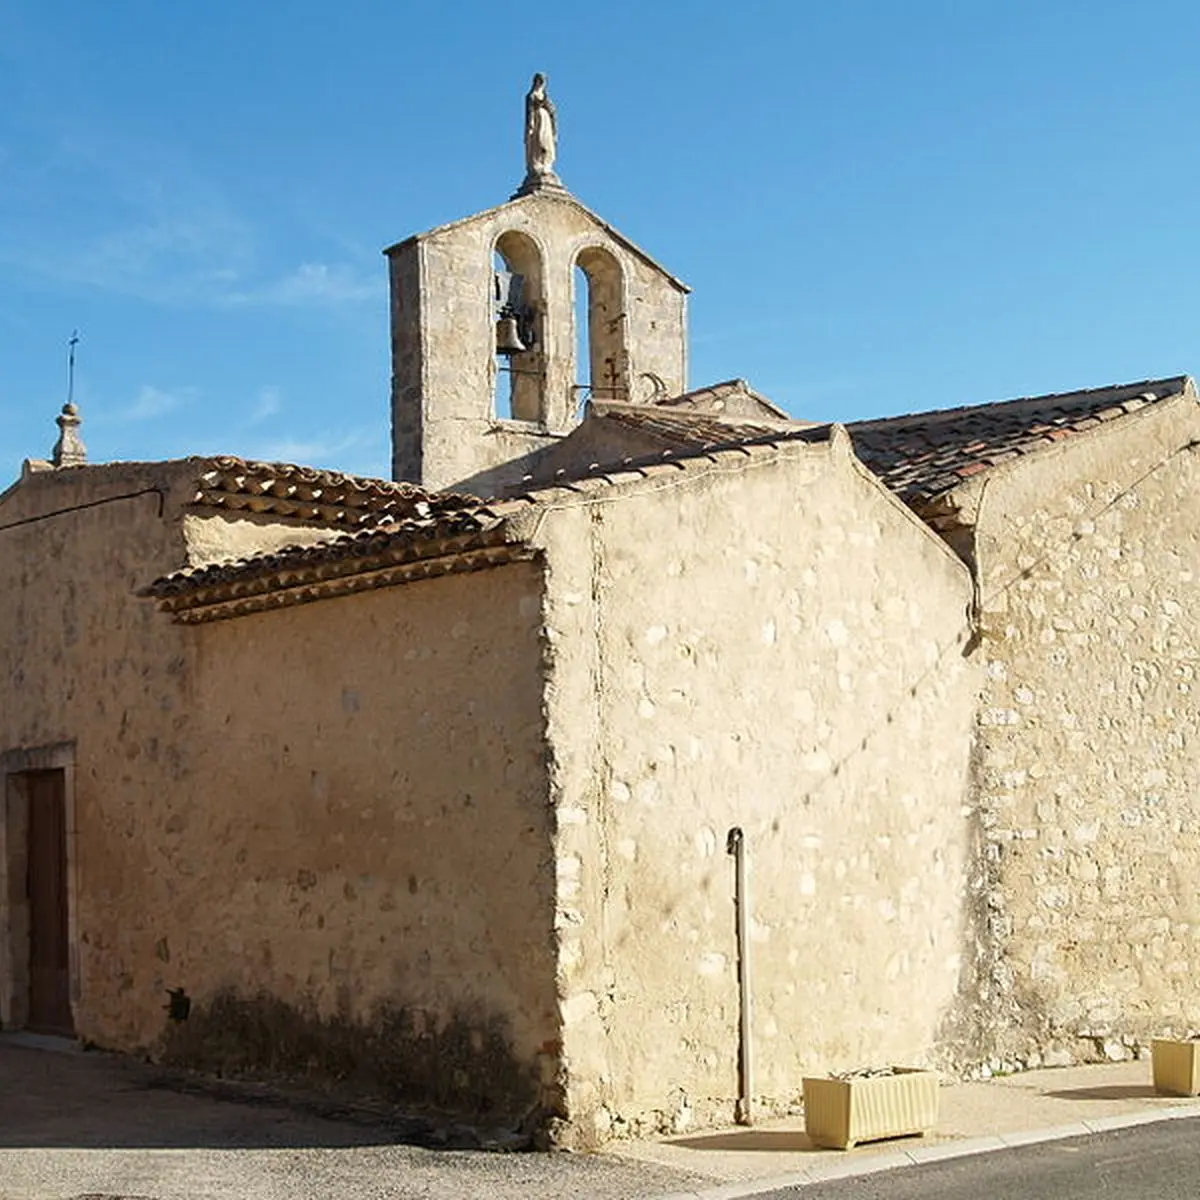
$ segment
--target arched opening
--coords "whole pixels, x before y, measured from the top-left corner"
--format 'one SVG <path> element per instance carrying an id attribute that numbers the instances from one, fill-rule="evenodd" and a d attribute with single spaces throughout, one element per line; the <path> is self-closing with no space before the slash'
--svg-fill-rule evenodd
<path id="1" fill-rule="evenodd" d="M 576 352 L 576 394 L 598 400 L 628 401 L 630 397 L 628 373 L 629 367 L 625 339 L 626 316 L 623 303 L 624 288 L 620 264 L 610 252 L 600 247 L 588 247 L 577 256 L 575 272 Z"/>
<path id="2" fill-rule="evenodd" d="M 495 359 L 493 413 L 499 419 L 545 422 L 545 380 L 543 276 L 540 251 L 531 238 L 517 231 L 507 231 L 496 241 L 493 256 L 492 310 Z"/>

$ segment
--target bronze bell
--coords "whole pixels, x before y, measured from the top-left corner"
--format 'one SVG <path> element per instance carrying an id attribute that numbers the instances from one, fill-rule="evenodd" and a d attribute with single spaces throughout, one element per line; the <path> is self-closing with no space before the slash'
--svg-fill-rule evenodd
<path id="1" fill-rule="evenodd" d="M 499 354 L 508 356 L 524 352 L 529 348 L 521 340 L 517 319 L 511 315 L 500 317 L 496 323 L 496 350 Z"/>

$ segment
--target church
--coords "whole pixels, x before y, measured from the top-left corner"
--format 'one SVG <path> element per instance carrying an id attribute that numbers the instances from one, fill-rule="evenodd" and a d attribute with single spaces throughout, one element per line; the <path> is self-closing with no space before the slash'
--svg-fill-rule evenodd
<path id="1" fill-rule="evenodd" d="M 1153 1036 L 1200 1025 L 1200 905 L 1192 882 L 1200 865 L 1200 407 L 1187 376 L 832 426 L 791 417 L 740 379 L 697 386 L 687 378 L 686 285 L 569 193 L 555 172 L 556 116 L 540 75 L 526 97 L 525 177 L 511 200 L 390 247 L 392 480 L 231 457 L 89 463 L 72 405 L 50 460 L 30 459 L 0 504 L 0 1023 L 207 1071 L 352 1089 L 408 1106 L 522 1128 L 553 1144 L 588 1148 L 614 1137 L 747 1120 L 796 1105 L 803 1076 L 898 1062 L 965 1074 L 1132 1055 Z"/>

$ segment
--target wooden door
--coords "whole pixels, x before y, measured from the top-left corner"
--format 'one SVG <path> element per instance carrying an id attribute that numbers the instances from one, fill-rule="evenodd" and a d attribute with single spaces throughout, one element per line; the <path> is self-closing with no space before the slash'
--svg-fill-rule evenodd
<path id="1" fill-rule="evenodd" d="M 27 872 L 30 925 L 29 950 L 30 984 L 27 1028 L 38 1032 L 72 1035 L 73 1021 L 70 1007 L 66 844 L 65 773 L 61 770 L 31 771 L 24 776 L 28 801 L 28 845 Z"/>

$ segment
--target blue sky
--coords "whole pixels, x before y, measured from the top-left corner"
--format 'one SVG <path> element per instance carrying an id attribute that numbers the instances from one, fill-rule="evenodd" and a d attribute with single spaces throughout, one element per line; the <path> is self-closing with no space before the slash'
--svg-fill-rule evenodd
<path id="1" fill-rule="evenodd" d="M 802 0 L 525 5 L 294 0 L 186 3 L 163 0 L 0 0 L 0 474 L 14 479 L 23 457 L 47 455 L 64 393 L 66 338 L 81 330 L 76 392 L 92 459 L 144 459 L 223 451 L 386 475 L 388 455 L 386 244 L 505 200 L 522 176 L 521 100 L 533 70 L 547 71 L 560 119 L 560 172 L 569 189 L 691 285 L 692 385 L 741 375 L 799 417 L 848 419 L 1200 370 L 1200 301 L 1192 284 L 1200 243 L 1200 73 L 1195 68 L 1200 9 L 1195 3 L 1040 0 Z"/>

